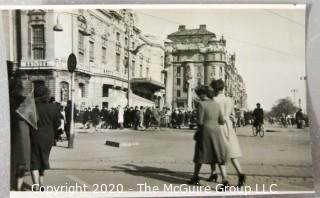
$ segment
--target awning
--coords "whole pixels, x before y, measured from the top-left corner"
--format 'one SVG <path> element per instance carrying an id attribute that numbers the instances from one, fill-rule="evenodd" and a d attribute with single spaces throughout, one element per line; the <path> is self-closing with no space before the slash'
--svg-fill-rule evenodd
<path id="1" fill-rule="evenodd" d="M 130 80 L 130 83 L 134 86 L 141 86 L 150 88 L 154 90 L 160 89 L 164 89 L 165 87 L 164 83 L 159 82 L 151 79 L 152 78 L 134 78 Z"/>

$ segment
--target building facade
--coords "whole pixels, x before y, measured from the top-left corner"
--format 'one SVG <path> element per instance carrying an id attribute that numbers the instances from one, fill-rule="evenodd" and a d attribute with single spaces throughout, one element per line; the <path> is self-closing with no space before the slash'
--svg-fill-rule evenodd
<path id="1" fill-rule="evenodd" d="M 164 47 L 157 43 L 152 42 L 135 26 L 136 16 L 132 10 L 108 10 L 99 9 L 95 10 L 21 10 L 18 17 L 21 22 L 21 57 L 19 69 L 23 74 L 22 78 L 26 93 L 30 93 L 33 87 L 40 85 L 45 85 L 49 87 L 52 96 L 64 105 L 71 97 L 71 75 L 67 68 L 67 58 L 73 52 L 77 58 L 77 68 L 75 72 L 74 91 L 75 103 L 79 108 L 98 105 L 99 106 L 114 107 L 119 105 L 124 106 L 128 104 L 128 94 L 130 105 L 139 105 L 150 106 L 163 104 L 164 99 L 162 94 L 164 87 L 164 80 L 160 72 L 164 66 Z M 147 87 L 146 91 L 141 92 L 141 86 Z"/>
<path id="2" fill-rule="evenodd" d="M 199 85 L 209 85 L 213 79 L 223 79 L 226 84 L 225 92 L 235 100 L 236 107 L 241 108 L 246 108 L 246 98 L 245 83 L 235 67 L 235 54 L 228 54 L 226 48 L 226 41 L 223 36 L 219 38 L 213 33 L 207 30 L 206 25 L 200 25 L 198 29 L 186 29 L 185 25 L 180 25 L 177 31 L 167 36 L 168 40 L 165 42 L 166 52 L 166 66 L 165 70 L 167 74 L 166 83 L 166 100 L 174 108 L 179 107 L 190 108 L 187 102 L 196 97 L 193 89 Z M 192 89 L 192 94 L 188 94 L 188 89 L 190 85 Z M 192 74 L 188 74 L 190 66 Z M 191 80 L 188 81 L 188 76 L 191 76 Z M 169 84 L 173 85 L 171 90 Z"/>

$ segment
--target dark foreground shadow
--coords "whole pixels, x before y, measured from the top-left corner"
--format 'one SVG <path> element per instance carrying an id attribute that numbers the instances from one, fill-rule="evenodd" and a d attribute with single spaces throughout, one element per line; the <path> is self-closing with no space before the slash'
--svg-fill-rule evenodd
<path id="1" fill-rule="evenodd" d="M 135 176 L 139 176 L 146 177 L 162 181 L 167 183 L 178 184 L 186 184 L 187 181 L 192 177 L 192 173 L 179 172 L 175 172 L 168 169 L 155 167 L 147 166 L 139 166 L 132 164 L 124 164 L 121 166 L 113 166 L 112 168 L 123 171 L 127 173 Z"/>

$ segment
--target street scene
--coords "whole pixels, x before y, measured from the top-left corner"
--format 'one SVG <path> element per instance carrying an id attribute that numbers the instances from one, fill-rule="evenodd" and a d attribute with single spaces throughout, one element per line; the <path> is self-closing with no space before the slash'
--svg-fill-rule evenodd
<path id="1" fill-rule="evenodd" d="M 79 128 L 76 135 L 75 148 L 71 150 L 67 148 L 67 142 L 58 142 L 57 147 L 52 148 L 51 163 L 52 169 L 47 172 L 46 184 L 56 186 L 67 183 L 71 184 L 87 184 L 93 190 L 93 184 L 123 184 L 125 192 L 130 189 L 139 190 L 137 183 L 146 183 L 152 186 L 163 186 L 164 183 L 177 185 L 184 184 L 192 175 L 193 165 L 192 161 L 194 145 L 192 138 L 194 130 L 184 129 L 141 130 L 137 131 L 131 129 L 117 130 L 84 130 Z M 277 126 L 267 125 L 267 131 L 264 138 L 253 136 L 251 126 L 242 127 L 236 130 L 243 150 L 246 154 L 241 160 L 243 168 L 247 175 L 247 185 L 254 187 L 257 183 L 262 188 L 263 183 L 268 185 L 274 183 L 279 185 L 273 190 L 280 191 L 309 191 L 313 189 L 312 176 L 312 164 L 310 150 L 310 138 L 308 129 L 300 130 L 293 127 L 283 128 Z M 201 172 L 201 185 L 210 185 L 213 189 L 219 183 L 205 181 L 211 175 L 208 164 Z M 235 170 L 231 167 L 227 167 L 231 183 L 236 185 L 237 179 Z M 121 143 L 119 147 L 104 145 L 107 140 Z M 32 185 L 32 181 L 28 178 L 26 187 Z"/>
<path id="2" fill-rule="evenodd" d="M 248 192 L 312 191 L 313 187 L 310 133 L 306 99 L 307 79 L 305 68 L 305 7 L 301 6 L 289 7 L 250 9 L 239 8 L 235 9 L 174 9 L 109 9 L 31 9 L 1 10 L 6 45 L 10 103 L 11 133 L 11 191 L 53 191 L 70 192 L 76 186 L 86 186 L 84 191 L 101 192 L 157 192 L 188 191 L 195 192 L 199 189 L 211 192 Z"/>

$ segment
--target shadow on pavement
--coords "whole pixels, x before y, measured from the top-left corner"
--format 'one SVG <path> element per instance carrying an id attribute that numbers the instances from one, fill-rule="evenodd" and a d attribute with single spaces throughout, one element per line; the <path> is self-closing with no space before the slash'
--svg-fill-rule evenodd
<path id="1" fill-rule="evenodd" d="M 136 176 L 141 176 L 150 178 L 163 181 L 163 182 L 175 184 L 186 184 L 187 181 L 192 177 L 192 173 L 175 172 L 168 169 L 155 167 L 147 166 L 139 166 L 132 164 L 124 164 L 121 166 L 115 166 L 111 167 L 116 169 L 121 170 L 129 174 Z"/>

